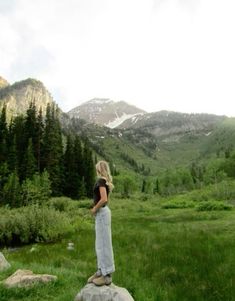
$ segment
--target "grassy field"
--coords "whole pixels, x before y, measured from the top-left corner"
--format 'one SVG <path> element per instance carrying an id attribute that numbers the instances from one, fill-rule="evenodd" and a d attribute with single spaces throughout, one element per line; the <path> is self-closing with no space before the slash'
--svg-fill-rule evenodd
<path id="1" fill-rule="evenodd" d="M 235 299 L 235 210 L 202 212 L 198 211 L 194 208 L 180 209 L 162 209 L 160 200 L 152 198 L 142 202 L 141 197 L 135 197 L 128 199 L 120 199 L 113 196 L 110 205 L 112 212 L 112 226 L 116 271 L 113 277 L 113 281 L 116 285 L 126 287 L 136 301 L 209 301 L 216 300 L 231 301 Z M 72 237 L 67 237 L 57 243 L 49 244 L 37 244 L 14 249 L 5 249 L 1 250 L 12 265 L 11 269 L 0 274 L 1 281 L 18 269 L 29 269 L 36 273 L 47 273 L 57 275 L 59 281 L 44 286 L 39 285 L 29 289 L 14 289 L 8 290 L 0 285 L 0 301 L 15 301 L 19 300 L 30 301 L 47 301 L 51 300 L 62 301 L 73 300 L 78 291 L 86 284 L 86 280 L 96 269 L 96 259 L 94 251 L 94 221 L 85 208 L 83 208 L 83 222 Z M 71 240 L 75 245 L 75 251 L 68 251 L 66 247 Z"/>

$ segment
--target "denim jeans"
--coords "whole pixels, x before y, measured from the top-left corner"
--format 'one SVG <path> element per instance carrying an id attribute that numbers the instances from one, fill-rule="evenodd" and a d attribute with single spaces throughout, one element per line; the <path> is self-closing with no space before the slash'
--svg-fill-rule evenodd
<path id="1" fill-rule="evenodd" d="M 101 207 L 97 212 L 95 218 L 95 229 L 96 235 L 95 246 L 97 258 L 97 262 L 98 270 L 101 270 L 102 275 L 105 276 L 114 272 L 115 270 L 114 258 L 113 253 L 112 243 L 111 224 L 111 212 L 107 205 L 105 207 Z"/>

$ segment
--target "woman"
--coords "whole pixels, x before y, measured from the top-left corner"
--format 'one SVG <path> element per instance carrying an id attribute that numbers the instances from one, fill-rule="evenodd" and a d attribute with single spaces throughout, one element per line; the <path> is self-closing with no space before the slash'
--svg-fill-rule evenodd
<path id="1" fill-rule="evenodd" d="M 93 283 L 98 286 L 107 285 L 111 284 L 112 280 L 111 274 L 115 271 L 115 267 L 114 263 L 112 243 L 111 228 L 111 212 L 108 206 L 108 197 L 113 188 L 112 179 L 108 163 L 105 161 L 99 161 L 96 165 L 97 180 L 94 187 L 94 207 L 90 210 L 95 217 L 95 232 L 96 236 L 95 245 L 97 260 L 97 264 L 98 268 L 97 272 L 88 279 L 88 283 Z"/>

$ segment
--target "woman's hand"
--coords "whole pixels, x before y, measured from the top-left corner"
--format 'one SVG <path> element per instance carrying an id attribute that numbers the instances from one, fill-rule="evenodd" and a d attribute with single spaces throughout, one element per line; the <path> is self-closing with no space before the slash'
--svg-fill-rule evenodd
<path id="1" fill-rule="evenodd" d="M 94 206 L 91 210 L 92 215 L 95 215 L 96 213 L 96 208 Z"/>

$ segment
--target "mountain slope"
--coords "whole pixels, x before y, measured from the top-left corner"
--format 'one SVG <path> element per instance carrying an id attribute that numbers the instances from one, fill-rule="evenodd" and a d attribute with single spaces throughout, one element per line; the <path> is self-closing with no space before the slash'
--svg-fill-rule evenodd
<path id="1" fill-rule="evenodd" d="M 0 89 L 4 88 L 10 84 L 6 81 L 8 80 L 6 80 L 2 77 L 0 75 Z"/>
<path id="2" fill-rule="evenodd" d="M 219 151 L 223 156 L 225 151 L 228 152 L 235 148 L 234 136 L 235 130 L 235 124 L 234 119 L 223 116 L 219 116 L 207 114 L 188 114 L 164 111 L 152 113 L 146 113 L 133 106 L 128 105 L 124 102 L 120 102 L 116 103 L 107 99 L 94 99 L 73 110 L 68 114 L 61 112 L 60 117 L 62 124 L 63 130 L 70 133 L 78 133 L 82 137 L 89 140 L 94 152 L 99 157 L 113 163 L 119 171 L 127 171 L 137 175 L 156 175 L 168 168 L 174 168 L 178 166 L 189 166 L 194 160 L 201 160 L 215 156 Z M 31 101 L 35 101 L 37 108 L 41 107 L 45 111 L 47 103 L 53 103 L 53 100 L 49 93 L 40 81 L 29 79 L 10 85 L 3 79 L 1 79 L 0 98 L 0 108 L 5 103 L 10 116 L 24 113 L 27 109 Z M 104 124 L 108 125 L 111 127 L 102 126 Z M 94 119 L 97 123 L 92 123 Z"/>
<path id="3" fill-rule="evenodd" d="M 70 117 L 77 118 L 82 118 L 88 122 L 93 123 L 111 128 L 115 128 L 121 124 L 127 119 L 145 113 L 144 111 L 123 101 L 115 102 L 109 99 L 95 98 L 69 111 L 68 114 Z"/>
<path id="4" fill-rule="evenodd" d="M 5 105 L 7 109 L 8 119 L 12 116 L 14 116 L 25 113 L 31 102 L 35 102 L 35 104 L 38 109 L 41 108 L 43 113 L 45 113 L 46 109 L 48 103 L 53 103 L 53 100 L 50 94 L 45 87 L 42 82 L 34 79 L 27 79 L 22 81 L 17 82 L 12 85 L 6 85 L 0 89 L 0 110 L 3 105 Z"/>

